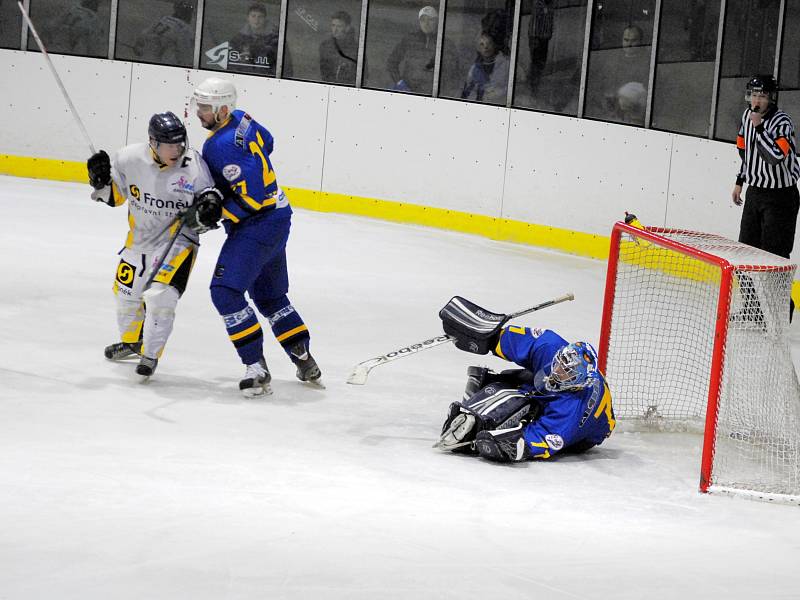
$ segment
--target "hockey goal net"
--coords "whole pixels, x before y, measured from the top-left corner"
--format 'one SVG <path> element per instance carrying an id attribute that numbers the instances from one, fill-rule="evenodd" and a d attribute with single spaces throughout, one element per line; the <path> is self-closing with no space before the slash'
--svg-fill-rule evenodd
<path id="1" fill-rule="evenodd" d="M 635 429 L 703 431 L 700 488 L 702 492 L 727 492 L 792 503 L 800 502 L 800 392 L 789 346 L 789 313 L 790 293 L 796 266 L 783 258 L 719 236 L 697 232 L 657 228 L 640 229 L 618 222 L 612 232 L 601 333 L 600 366 L 610 383 L 617 419 L 635 423 Z"/>

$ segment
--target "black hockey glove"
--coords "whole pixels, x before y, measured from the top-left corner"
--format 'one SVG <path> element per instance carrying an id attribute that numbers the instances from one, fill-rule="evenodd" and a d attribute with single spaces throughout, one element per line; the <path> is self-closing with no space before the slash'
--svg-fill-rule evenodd
<path id="1" fill-rule="evenodd" d="M 111 184 L 111 164 L 109 156 L 104 150 L 103 149 L 91 156 L 87 161 L 87 168 L 89 176 L 89 183 L 94 189 L 99 190 Z"/>
<path id="2" fill-rule="evenodd" d="M 440 310 L 439 315 L 442 320 L 444 332 L 454 338 L 456 347 L 462 350 L 477 354 L 486 354 L 493 350 L 497 344 L 503 324 L 509 319 L 507 315 L 490 312 L 461 297 L 455 296 Z"/>
<path id="3" fill-rule="evenodd" d="M 215 188 L 211 187 L 201 191 L 196 198 L 194 203 L 182 212 L 182 217 L 186 226 L 199 234 L 218 228 L 217 221 L 221 219 L 223 197 L 222 193 Z"/>

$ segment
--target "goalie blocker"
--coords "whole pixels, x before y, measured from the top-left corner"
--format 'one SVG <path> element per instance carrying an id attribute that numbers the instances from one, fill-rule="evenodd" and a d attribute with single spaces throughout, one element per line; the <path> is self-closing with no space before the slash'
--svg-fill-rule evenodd
<path id="1" fill-rule="evenodd" d="M 487 354 L 496 347 L 503 325 L 510 319 L 509 315 L 492 312 L 482 308 L 460 296 L 455 296 L 440 310 L 439 315 L 442 321 L 444 332 L 454 338 L 456 347 L 464 351 L 477 354 Z"/>

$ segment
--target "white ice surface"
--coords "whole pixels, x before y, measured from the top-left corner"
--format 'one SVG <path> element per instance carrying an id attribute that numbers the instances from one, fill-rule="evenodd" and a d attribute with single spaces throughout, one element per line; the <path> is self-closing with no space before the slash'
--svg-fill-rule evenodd
<path id="1" fill-rule="evenodd" d="M 154 379 L 138 383 L 131 364 L 112 364 L 102 358 L 102 348 L 117 339 L 111 284 L 126 226 L 126 211 L 91 203 L 87 186 L 0 177 L 0 599 L 407 599 L 522 598 L 573 599 L 800 598 L 800 513 L 797 508 L 698 493 L 699 436 L 619 432 L 589 454 L 543 463 L 504 466 L 431 450 L 449 403 L 460 397 L 466 366 L 475 362 L 503 367 L 499 359 L 470 356 L 447 345 L 375 369 L 364 388 L 343 383 L 354 363 L 439 333 L 438 309 L 456 293 L 495 311 L 512 311 L 573 290 L 577 299 L 524 318 L 524 324 L 550 326 L 567 337 L 597 341 L 605 267 L 603 263 L 485 239 L 346 216 L 296 211 L 289 249 L 292 300 L 312 330 L 314 353 L 323 370 L 327 390 L 307 388 L 295 380 L 292 366 L 270 336 L 264 345 L 275 380 L 273 397 L 245 401 L 235 388 L 243 372 L 206 290 L 223 233 L 207 234 L 188 289 L 179 306 L 175 330 Z M 800 335 L 793 333 L 793 353 L 800 344 Z"/>

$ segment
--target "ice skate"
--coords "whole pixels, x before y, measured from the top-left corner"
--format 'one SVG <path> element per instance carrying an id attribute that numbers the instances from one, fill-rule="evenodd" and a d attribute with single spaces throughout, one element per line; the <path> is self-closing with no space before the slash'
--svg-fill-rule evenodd
<path id="1" fill-rule="evenodd" d="M 116 361 L 140 355 L 142 345 L 140 341 L 133 343 L 122 342 L 111 344 L 104 349 L 104 355 L 106 359 Z"/>
<path id="2" fill-rule="evenodd" d="M 273 394 L 270 384 L 271 377 L 264 358 L 263 357 L 256 363 L 247 365 L 245 377 L 239 382 L 239 388 L 242 392 L 244 396 L 249 398 Z"/>
<path id="3" fill-rule="evenodd" d="M 136 368 L 136 373 L 144 377 L 149 377 L 153 375 L 156 369 L 158 362 L 158 358 L 150 358 L 143 355 L 140 361 Z"/>
<path id="4" fill-rule="evenodd" d="M 291 357 L 297 368 L 296 373 L 296 377 L 302 382 L 310 383 L 320 387 L 324 387 L 321 381 L 321 372 L 315 360 L 308 350 L 306 342 L 301 342 L 290 348 Z"/>

